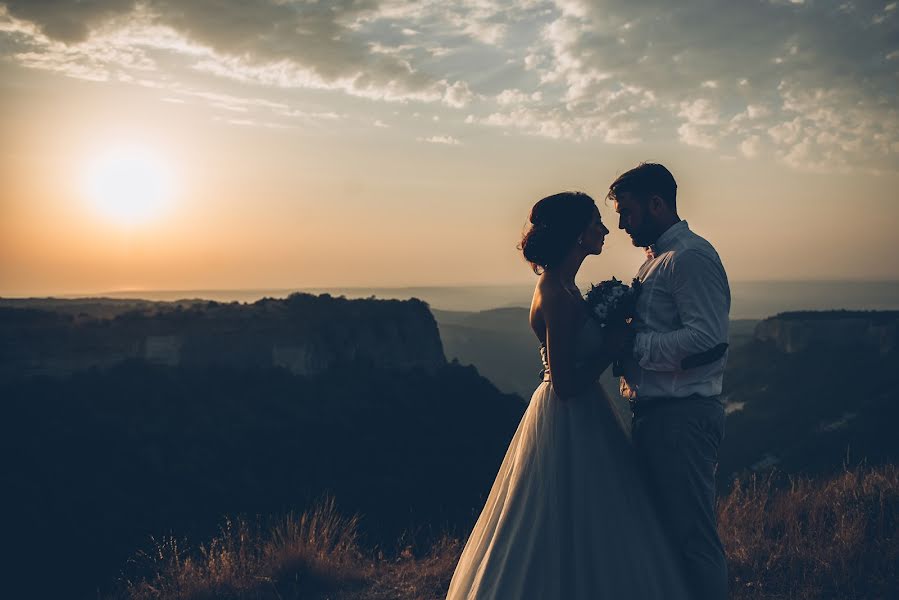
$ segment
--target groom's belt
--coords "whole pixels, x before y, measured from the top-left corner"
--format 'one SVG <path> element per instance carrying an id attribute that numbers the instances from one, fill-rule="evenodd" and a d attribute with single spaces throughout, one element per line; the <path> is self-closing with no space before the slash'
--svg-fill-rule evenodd
<path id="1" fill-rule="evenodd" d="M 640 397 L 628 399 L 632 411 L 635 415 L 648 412 L 661 407 L 690 402 L 715 401 L 719 401 L 717 396 L 703 396 L 699 394 L 693 394 L 688 396 L 680 397 L 658 396 Z"/>

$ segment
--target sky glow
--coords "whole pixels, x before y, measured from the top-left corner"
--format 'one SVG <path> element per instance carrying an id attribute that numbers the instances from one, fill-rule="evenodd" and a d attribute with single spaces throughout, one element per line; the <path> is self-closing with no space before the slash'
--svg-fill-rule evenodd
<path id="1" fill-rule="evenodd" d="M 681 214 L 718 248 L 733 279 L 899 279 L 899 261 L 889 260 L 899 216 L 899 13 L 896 2 L 758 2 L 490 1 L 197 2 L 98 0 L 92 3 L 0 1 L 0 43 L 2 152 L 0 195 L 0 295 L 103 290 L 126 284 L 158 288 L 406 285 L 527 282 L 531 277 L 514 248 L 531 203 L 564 188 L 593 194 L 613 232 L 603 256 L 587 265 L 584 277 L 630 276 L 641 260 L 601 199 L 614 176 L 645 159 L 666 163 L 679 181 Z M 129 233 L 91 221 L 79 208 L 87 149 L 98 138 L 150 148 L 158 171 L 178 171 L 177 202 L 130 220 Z M 140 194 L 173 184 L 165 173 L 145 177 Z M 48 219 L 65 215 L 72 225 L 51 235 Z M 157 204 L 134 196 L 130 209 Z"/>

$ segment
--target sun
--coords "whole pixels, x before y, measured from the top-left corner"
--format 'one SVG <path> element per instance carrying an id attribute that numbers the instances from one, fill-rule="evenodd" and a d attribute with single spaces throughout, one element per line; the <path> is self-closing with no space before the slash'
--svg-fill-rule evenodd
<path id="1" fill-rule="evenodd" d="M 171 198 L 171 174 L 165 163 L 146 148 L 126 146 L 109 150 L 97 156 L 86 166 L 84 179 L 86 195 L 99 215 L 116 223 L 130 226 L 143 224 L 160 217 L 164 212 Z"/>

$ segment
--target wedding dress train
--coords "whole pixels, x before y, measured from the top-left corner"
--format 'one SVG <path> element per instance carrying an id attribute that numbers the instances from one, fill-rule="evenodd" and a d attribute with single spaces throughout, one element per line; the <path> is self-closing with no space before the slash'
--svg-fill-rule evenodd
<path id="1" fill-rule="evenodd" d="M 642 600 L 657 599 L 676 600 L 687 598 L 675 558 L 664 536 L 639 473 L 632 448 L 614 414 L 609 399 L 599 384 L 577 397 L 560 401 L 548 380 L 538 385 L 507 451 L 485 505 L 463 551 L 449 588 L 447 600 Z M 601 342 L 601 327 L 589 318 L 578 336 L 578 357 L 582 359 L 595 354 Z"/>

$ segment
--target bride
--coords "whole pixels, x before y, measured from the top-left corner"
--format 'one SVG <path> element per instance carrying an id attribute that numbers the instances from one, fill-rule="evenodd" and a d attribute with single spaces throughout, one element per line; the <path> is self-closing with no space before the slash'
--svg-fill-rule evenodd
<path id="1" fill-rule="evenodd" d="M 541 344 L 544 374 L 510 444 L 485 505 L 463 551 L 449 587 L 447 600 L 525 599 L 556 600 L 686 599 L 675 557 L 670 551 L 640 477 L 633 451 L 612 410 L 609 400 L 597 380 L 619 350 L 633 341 L 624 327 L 607 332 L 593 319 L 574 280 L 585 257 L 600 254 L 608 231 L 592 198 L 584 193 L 566 192 L 544 198 L 535 204 L 529 216 L 530 226 L 521 243 L 521 251 L 539 276 L 530 311 L 530 324 Z"/>

